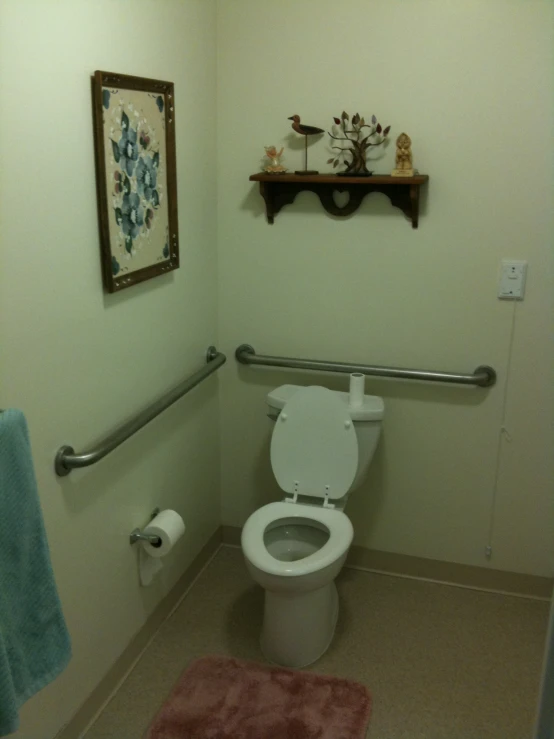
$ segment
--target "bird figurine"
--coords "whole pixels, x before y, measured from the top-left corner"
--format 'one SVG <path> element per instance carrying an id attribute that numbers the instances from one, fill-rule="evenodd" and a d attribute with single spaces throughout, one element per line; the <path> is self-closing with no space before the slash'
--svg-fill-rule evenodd
<path id="1" fill-rule="evenodd" d="M 305 125 L 301 123 L 300 115 L 295 114 L 287 119 L 293 121 L 292 126 L 293 130 L 305 137 L 305 170 L 295 171 L 295 174 L 300 175 L 309 175 L 318 174 L 318 170 L 308 170 L 307 160 L 308 162 L 307 149 L 307 140 L 308 136 L 324 133 L 323 129 L 317 127 Z"/>

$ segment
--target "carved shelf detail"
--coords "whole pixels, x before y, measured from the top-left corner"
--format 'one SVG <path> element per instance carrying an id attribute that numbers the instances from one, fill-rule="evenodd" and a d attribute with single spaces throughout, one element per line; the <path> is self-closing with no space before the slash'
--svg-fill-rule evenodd
<path id="1" fill-rule="evenodd" d="M 421 174 L 403 178 L 386 175 L 374 175 L 369 177 L 341 176 L 333 174 L 303 175 L 288 174 L 274 175 L 258 173 L 250 176 L 250 181 L 259 182 L 261 194 L 265 201 L 268 223 L 273 224 L 275 215 L 286 205 L 292 204 L 298 193 L 304 191 L 310 191 L 317 194 L 324 209 L 332 215 L 342 217 L 351 215 L 358 209 L 364 197 L 371 192 L 380 192 L 386 195 L 393 206 L 401 209 L 411 222 L 413 228 L 418 228 L 419 208 L 419 188 L 429 180 L 429 176 Z M 349 201 L 343 206 L 337 206 L 333 196 L 334 191 L 349 193 Z"/>

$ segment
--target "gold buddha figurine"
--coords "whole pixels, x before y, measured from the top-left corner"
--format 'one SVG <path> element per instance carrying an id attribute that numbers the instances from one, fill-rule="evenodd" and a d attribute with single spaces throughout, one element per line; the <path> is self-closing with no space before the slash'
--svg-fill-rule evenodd
<path id="1" fill-rule="evenodd" d="M 401 133 L 396 140 L 396 167 L 390 175 L 398 177 L 412 177 L 415 172 L 412 161 L 411 140 L 409 136 L 405 133 Z"/>

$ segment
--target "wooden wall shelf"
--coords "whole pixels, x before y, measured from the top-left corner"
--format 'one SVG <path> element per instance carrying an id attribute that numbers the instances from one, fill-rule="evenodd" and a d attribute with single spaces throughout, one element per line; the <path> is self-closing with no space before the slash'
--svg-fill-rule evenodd
<path id="1" fill-rule="evenodd" d="M 344 217 L 350 215 L 358 209 L 364 197 L 371 192 L 380 192 L 386 195 L 394 206 L 402 210 L 411 222 L 413 228 L 418 228 L 419 206 L 419 191 L 421 186 L 429 180 L 429 176 L 421 174 L 403 178 L 386 175 L 374 175 L 369 177 L 339 176 L 335 174 L 302 175 L 288 174 L 274 175 L 263 173 L 250 175 L 250 181 L 259 182 L 261 194 L 265 202 L 268 222 L 273 225 L 275 216 L 284 205 L 291 204 L 300 191 L 311 191 L 317 194 L 325 210 L 332 215 Z M 349 200 L 344 206 L 338 207 L 333 196 L 334 191 L 349 193 Z"/>

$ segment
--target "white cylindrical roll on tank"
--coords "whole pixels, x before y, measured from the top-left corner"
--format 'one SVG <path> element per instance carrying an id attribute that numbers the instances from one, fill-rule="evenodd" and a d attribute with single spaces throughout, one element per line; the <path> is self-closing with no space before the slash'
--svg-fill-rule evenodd
<path id="1" fill-rule="evenodd" d="M 350 376 L 349 403 L 350 407 L 360 407 L 364 404 L 365 382 L 365 375 L 358 373 L 351 373 Z"/>

